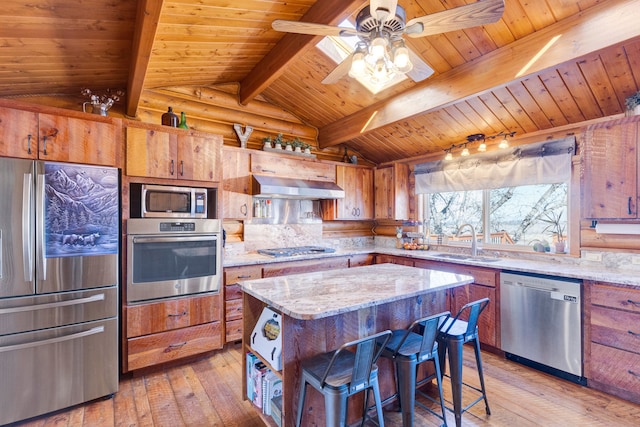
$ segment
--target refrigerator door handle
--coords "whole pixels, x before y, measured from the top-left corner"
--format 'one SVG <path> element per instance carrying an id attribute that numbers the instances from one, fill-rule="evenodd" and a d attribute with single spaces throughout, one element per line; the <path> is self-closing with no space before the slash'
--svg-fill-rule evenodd
<path id="1" fill-rule="evenodd" d="M 98 326 L 85 331 L 80 332 L 72 334 L 65 336 L 24 343 L 5 346 L 0 346 L 0 353 L 4 352 L 27 349 L 44 345 L 53 344 L 76 339 L 104 332 L 104 326 Z"/>
<path id="2" fill-rule="evenodd" d="M 44 192 L 45 188 L 45 178 L 44 174 L 37 174 L 36 197 L 36 202 L 39 207 L 37 214 L 37 218 L 39 229 L 38 243 L 36 248 L 38 257 L 42 264 L 39 270 L 41 272 L 40 277 L 41 280 L 46 280 L 46 274 L 45 241 L 45 217 L 44 212 L 45 200 L 45 196 Z"/>
<path id="3" fill-rule="evenodd" d="M 31 221 L 32 215 L 31 209 L 32 205 L 31 201 L 32 197 L 33 178 L 31 173 L 24 174 L 23 181 L 22 231 L 23 251 L 23 259 L 24 275 L 25 281 L 29 282 L 33 280 L 33 254 L 31 247 L 33 243 L 31 238 L 32 234 L 32 225 Z"/>
<path id="4" fill-rule="evenodd" d="M 0 315 L 11 314 L 21 312 L 40 310 L 44 309 L 57 308 L 75 305 L 84 304 L 92 302 L 101 301 L 105 300 L 105 294 L 101 293 L 88 297 L 64 301 L 48 303 L 26 306 L 22 306 L 0 309 Z"/>

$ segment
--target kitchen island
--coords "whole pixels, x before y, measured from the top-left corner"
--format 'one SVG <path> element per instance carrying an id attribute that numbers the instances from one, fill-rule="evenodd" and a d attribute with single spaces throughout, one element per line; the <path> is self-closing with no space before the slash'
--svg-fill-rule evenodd
<path id="1" fill-rule="evenodd" d="M 252 333 L 265 306 L 282 315 L 279 337 L 282 341 L 282 369 L 277 373 L 282 379 L 283 389 L 282 426 L 294 426 L 299 391 L 300 361 L 317 354 L 337 349 L 343 343 L 387 329 L 405 329 L 415 319 L 447 310 L 446 289 L 473 283 L 473 277 L 435 270 L 423 269 L 392 264 L 379 264 L 366 266 L 244 281 L 240 283 L 243 291 L 243 345 L 247 351 L 252 351 L 251 341 Z M 307 395 L 304 423 L 311 425 L 320 425 L 324 423 L 324 406 L 322 396 L 309 388 Z M 392 364 L 385 360 L 380 360 L 381 390 L 383 398 L 394 393 Z M 352 423 L 361 416 L 362 400 L 351 399 L 348 422 Z M 265 423 L 275 425 L 270 417 L 264 416 Z M 246 395 L 247 382 L 243 380 L 243 395 Z M 246 380 L 247 371 L 245 359 L 243 374 Z M 274 366 L 267 364 L 275 372 Z"/>

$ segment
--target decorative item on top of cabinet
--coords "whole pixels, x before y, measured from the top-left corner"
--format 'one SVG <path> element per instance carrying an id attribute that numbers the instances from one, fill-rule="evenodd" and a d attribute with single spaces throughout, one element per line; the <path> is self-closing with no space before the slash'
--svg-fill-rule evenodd
<path id="1" fill-rule="evenodd" d="M 168 106 L 168 111 L 162 114 L 161 119 L 161 123 L 163 126 L 174 127 L 178 127 L 179 123 L 179 119 L 177 115 L 173 112 L 172 106 Z"/>
<path id="2" fill-rule="evenodd" d="M 181 129 L 172 130 L 167 127 L 147 124 L 143 127 L 135 124 L 128 124 L 126 131 L 126 174 L 130 176 L 136 176 L 172 179 L 182 179 L 212 182 L 220 182 L 222 178 L 221 162 L 222 156 L 222 136 L 207 134 L 194 131 L 185 131 Z"/>
<path id="3" fill-rule="evenodd" d="M 583 183 L 582 202 L 584 219 L 635 219 L 639 217 L 638 202 L 638 117 L 630 117 L 605 123 L 600 123 L 588 127 L 584 135 L 584 142 L 582 150 L 581 175 Z"/>
<path id="4" fill-rule="evenodd" d="M 221 312 L 222 300 L 219 292 L 181 298 L 176 298 L 136 305 L 125 306 L 126 321 L 125 332 L 127 339 L 123 357 L 123 372 L 131 371 L 222 348 L 223 344 L 221 325 Z"/>
<path id="5" fill-rule="evenodd" d="M 375 189 L 375 219 L 405 220 L 409 219 L 409 169 L 408 165 L 399 163 L 377 168 L 375 171 L 375 177 L 374 181 Z"/>
<path id="6" fill-rule="evenodd" d="M 225 316 L 225 341 L 230 342 L 242 339 L 242 292 L 238 282 L 246 280 L 258 279 L 262 277 L 262 266 L 242 266 L 240 267 L 230 267 L 224 268 Z"/>
<path id="7" fill-rule="evenodd" d="M 585 286 L 590 286 L 591 295 L 590 324 L 590 358 L 585 368 L 585 373 L 590 387 L 618 396 L 636 403 L 640 403 L 640 288 L 628 286 L 596 282 L 585 282 Z"/>
<path id="8" fill-rule="evenodd" d="M 342 199 L 323 200 L 323 219 L 328 220 L 368 220 L 373 219 L 374 204 L 373 183 L 374 172 L 371 168 L 360 166 L 336 165 L 336 184 L 344 190 L 346 196 Z"/>

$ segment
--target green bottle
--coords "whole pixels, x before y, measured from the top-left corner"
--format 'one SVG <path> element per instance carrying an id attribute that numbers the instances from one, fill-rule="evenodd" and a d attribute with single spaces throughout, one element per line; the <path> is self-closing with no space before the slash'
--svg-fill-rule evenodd
<path id="1" fill-rule="evenodd" d="M 186 116 L 185 112 L 181 112 L 181 117 L 180 122 L 178 126 L 179 128 L 188 129 L 190 129 L 189 128 L 186 122 Z"/>

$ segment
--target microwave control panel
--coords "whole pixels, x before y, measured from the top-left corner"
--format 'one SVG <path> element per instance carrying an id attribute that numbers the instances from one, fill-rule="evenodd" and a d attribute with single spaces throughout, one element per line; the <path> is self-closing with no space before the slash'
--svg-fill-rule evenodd
<path id="1" fill-rule="evenodd" d="M 159 231 L 164 232 L 191 232 L 195 231 L 195 223 L 191 222 L 161 222 L 159 227 Z"/>

